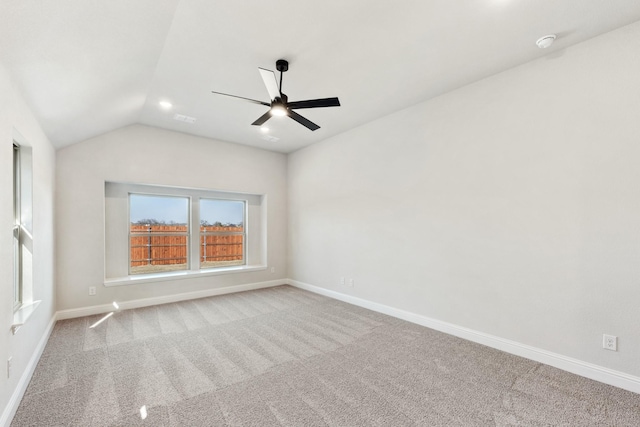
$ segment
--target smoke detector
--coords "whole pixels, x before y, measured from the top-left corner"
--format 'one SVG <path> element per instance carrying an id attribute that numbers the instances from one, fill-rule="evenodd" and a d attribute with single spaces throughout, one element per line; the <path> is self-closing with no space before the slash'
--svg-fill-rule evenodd
<path id="1" fill-rule="evenodd" d="M 555 40 L 557 36 L 554 34 L 550 34 L 552 35 L 547 35 L 542 37 L 536 41 L 536 45 L 541 49 L 545 49 L 551 46 Z"/>

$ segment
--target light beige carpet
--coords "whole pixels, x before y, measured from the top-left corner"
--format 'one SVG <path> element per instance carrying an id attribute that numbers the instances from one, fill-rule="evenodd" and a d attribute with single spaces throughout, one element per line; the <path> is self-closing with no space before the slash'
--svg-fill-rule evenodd
<path id="1" fill-rule="evenodd" d="M 640 426 L 640 396 L 524 359 L 380 314 L 287 286 L 118 312 L 97 327 L 89 329 L 101 316 L 58 321 L 11 426 L 252 426 L 494 426 Z"/>

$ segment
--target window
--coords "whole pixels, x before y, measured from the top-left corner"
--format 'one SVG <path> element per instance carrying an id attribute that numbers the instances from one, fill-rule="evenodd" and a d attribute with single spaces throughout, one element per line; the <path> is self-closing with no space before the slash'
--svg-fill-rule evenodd
<path id="1" fill-rule="evenodd" d="M 109 286 L 156 280 L 174 280 L 178 277 L 192 277 L 266 269 L 266 196 L 213 190 L 183 188 L 138 184 L 105 182 L 105 285 Z"/>
<path id="2" fill-rule="evenodd" d="M 21 258 L 21 244 L 20 191 L 20 150 L 18 145 L 14 143 L 13 148 L 13 208 L 14 214 L 13 237 L 13 252 L 14 256 L 13 279 L 14 310 L 18 309 L 22 303 Z"/>
<path id="3" fill-rule="evenodd" d="M 200 268 L 212 268 L 226 266 L 244 265 L 245 261 L 244 248 L 245 235 L 244 231 L 245 213 L 245 201 L 239 201 L 208 199 L 200 199 Z"/>
<path id="4" fill-rule="evenodd" d="M 182 197 L 142 195 L 140 194 L 129 194 L 129 212 L 130 220 L 129 243 L 130 274 L 139 274 L 188 269 L 189 253 L 189 199 Z"/>
<path id="5" fill-rule="evenodd" d="M 32 182 L 31 149 L 14 142 L 13 147 L 13 209 L 14 213 L 13 236 L 13 299 L 14 311 L 18 310 L 31 299 L 32 266 Z"/>

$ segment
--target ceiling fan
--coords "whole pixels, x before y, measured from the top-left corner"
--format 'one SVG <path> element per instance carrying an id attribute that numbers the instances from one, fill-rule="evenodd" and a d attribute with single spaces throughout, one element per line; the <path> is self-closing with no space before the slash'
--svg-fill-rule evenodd
<path id="1" fill-rule="evenodd" d="M 274 72 L 270 70 L 259 68 L 259 71 L 271 99 L 270 103 L 238 96 L 212 91 L 212 93 L 237 98 L 270 107 L 268 111 L 251 124 L 255 126 L 261 126 L 273 116 L 287 116 L 311 130 L 314 131 L 321 127 L 292 110 L 298 109 L 341 106 L 338 97 L 289 102 L 286 94 L 282 93 L 282 74 L 288 70 L 289 62 L 283 59 L 279 59 L 276 63 L 276 68 L 280 73 L 280 85 L 278 83 Z"/>

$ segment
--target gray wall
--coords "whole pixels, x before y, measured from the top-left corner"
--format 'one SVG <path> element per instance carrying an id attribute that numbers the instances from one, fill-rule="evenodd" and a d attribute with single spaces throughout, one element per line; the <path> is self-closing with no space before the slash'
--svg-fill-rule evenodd
<path id="1" fill-rule="evenodd" d="M 58 311 L 154 297 L 160 297 L 215 288 L 255 283 L 286 278 L 286 155 L 139 125 L 135 124 L 62 149 L 57 152 L 57 236 L 56 243 L 57 255 Z M 267 195 L 267 258 L 269 266 L 277 268 L 275 275 L 268 270 L 109 287 L 103 287 L 105 274 L 104 197 L 105 181 L 122 182 L 220 190 Z M 97 296 L 88 296 L 89 286 L 97 286 Z"/>
<path id="2" fill-rule="evenodd" d="M 290 155 L 289 161 L 289 274 L 292 279 L 386 305 L 635 375 L 640 375 L 639 243 L 640 189 L 640 22 L 388 116 Z M 619 352 L 602 350 L 602 333 L 619 335 Z M 338 284 L 341 276 L 356 280 L 353 288 Z"/>
<path id="3" fill-rule="evenodd" d="M 44 134 L 2 65 L 0 64 L 0 138 L 0 323 L 2 327 L 0 331 L 0 421 L 12 396 L 19 386 L 19 381 L 53 317 L 55 310 L 54 263 L 54 181 L 55 151 Z M 18 131 L 26 144 L 32 148 L 33 186 L 33 298 L 42 302 L 27 323 L 15 335 L 11 334 L 10 327 L 13 321 L 13 244 L 12 229 L 14 221 L 13 209 L 12 146 L 14 131 Z M 7 380 L 6 369 L 6 360 L 12 356 L 12 377 Z"/>

